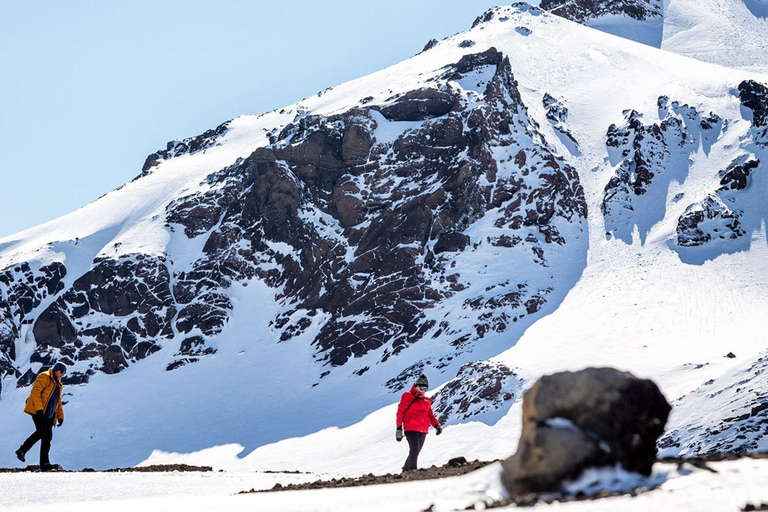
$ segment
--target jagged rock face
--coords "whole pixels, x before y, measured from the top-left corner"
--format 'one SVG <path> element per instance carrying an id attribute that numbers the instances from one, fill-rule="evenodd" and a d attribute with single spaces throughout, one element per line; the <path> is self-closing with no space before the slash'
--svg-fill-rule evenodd
<path id="1" fill-rule="evenodd" d="M 689 170 L 689 155 L 701 144 L 707 153 L 717 139 L 723 126 L 722 118 L 713 113 L 704 116 L 693 107 L 674 101 L 670 103 L 668 97 L 660 97 L 658 103 L 660 122 L 645 124 L 642 115 L 633 110 L 625 111 L 625 123 L 619 126 L 611 124 L 606 135 L 606 143 L 610 160 L 616 165 L 614 174 L 606 185 L 602 205 L 607 237 L 616 237 L 630 244 L 635 226 L 639 229 L 641 237 L 645 236 L 654 224 L 664 218 L 667 191 L 672 181 L 683 182 Z M 692 219 L 686 223 L 686 230 L 697 221 Z"/>
<path id="2" fill-rule="evenodd" d="M 768 358 L 764 353 L 755 360 L 718 379 L 709 380 L 690 393 L 672 402 L 673 407 L 681 411 L 675 416 L 679 419 L 659 441 L 660 456 L 671 454 L 694 457 L 704 457 L 720 453 L 744 454 L 758 451 L 768 433 L 766 426 L 768 422 L 768 388 L 766 380 L 768 376 Z M 701 411 L 718 410 L 716 415 L 710 414 L 702 418 Z"/>
<path id="3" fill-rule="evenodd" d="M 21 327 L 32 322 L 35 309 L 51 296 L 61 292 L 65 286 L 62 281 L 67 272 L 65 266 L 59 262 L 55 262 L 35 269 L 25 262 L 10 268 L 0 271 L 0 381 L 6 375 L 21 376 L 15 366 L 16 355 L 15 342 L 21 335 Z"/>
<path id="4" fill-rule="evenodd" d="M 193 154 L 211 147 L 215 145 L 220 137 L 226 133 L 229 127 L 229 121 L 220 125 L 216 129 L 208 130 L 199 136 L 184 139 L 171 141 L 167 143 L 166 149 L 155 152 L 147 157 L 142 168 L 142 173 L 139 177 L 148 173 L 155 167 L 165 160 L 187 154 Z"/>
<path id="5" fill-rule="evenodd" d="M 520 395 L 523 381 L 513 370 L 504 364 L 481 361 L 477 361 L 464 364 L 459 371 L 456 378 L 445 384 L 438 393 L 432 397 L 433 409 L 441 424 L 465 422 L 495 411 L 504 414 Z"/>
<path id="6" fill-rule="evenodd" d="M 169 345 L 174 352 L 169 371 L 217 352 L 209 342 L 224 330 L 233 310 L 230 288 L 257 278 L 274 289 L 281 311 L 271 322 L 277 338 L 284 343 L 310 330 L 317 333 L 311 340 L 319 363 L 334 367 L 376 350 L 382 362 L 423 338 L 449 335 L 451 350 L 464 351 L 490 333 L 502 332 L 512 323 L 539 312 L 555 288 L 508 280 L 458 302 L 457 308 L 476 320 L 453 327 L 450 318 L 430 318 L 431 311 L 469 288 L 455 262 L 465 253 L 487 246 L 500 253 L 525 250 L 532 265 L 547 269 L 552 252 L 564 249 L 572 232 L 583 232 L 587 213 L 584 195 L 575 170 L 552 151 L 522 102 L 508 59 L 492 47 L 445 67 L 422 88 L 401 93 L 380 104 L 369 104 L 329 116 L 299 113 L 291 124 L 269 131 L 270 144 L 225 168 L 211 173 L 196 193 L 173 199 L 166 207 L 166 227 L 173 236 L 193 240 L 202 250 L 192 262 L 178 267 L 166 256 L 135 254 L 99 258 L 65 290 L 57 275 L 40 281 L 51 296 L 34 317 L 33 334 L 38 345 L 30 361 L 48 365 L 59 358 L 78 367 L 68 377 L 72 383 L 85 383 L 95 370 L 113 374 Z M 212 147 L 228 129 L 227 123 L 200 136 L 175 143 L 148 158 L 145 173 L 161 161 Z M 392 390 L 424 366 L 445 367 L 454 356 L 438 361 L 421 361 L 389 382 Z M 481 219 L 489 223 L 488 237 L 474 239 L 464 231 Z M 7 338 L 17 338 L 21 315 L 11 310 Z M 490 393 L 481 409 L 498 406 L 507 400 Z M 476 414 L 475 407 L 445 406 L 459 415 Z M 15 296 L 27 292 L 23 286 L 2 296 L 23 305 Z M 28 313 L 41 304 L 39 300 L 21 308 Z M 18 384 L 29 384 L 34 376 L 25 374 Z M 6 360 L 15 359 L 6 348 Z"/>
<path id="7" fill-rule="evenodd" d="M 744 236 L 746 232 L 742 227 L 741 219 L 744 213 L 738 206 L 738 192 L 746 190 L 751 184 L 750 174 L 759 166 L 760 161 L 743 154 L 733 161 L 728 168 L 719 173 L 721 186 L 715 193 L 708 195 L 703 201 L 688 206 L 684 214 L 678 219 L 677 230 L 677 242 L 679 246 L 690 247 L 701 246 L 715 240 L 733 240 Z"/>
<path id="8" fill-rule="evenodd" d="M 768 146 L 768 87 L 758 82 L 751 80 L 747 80 L 740 83 L 738 87 L 740 100 L 743 106 L 752 111 L 752 123 L 756 144 L 763 146 Z"/>
<path id="9" fill-rule="evenodd" d="M 610 155 L 619 162 L 614 175 L 605 186 L 605 192 L 602 204 L 602 211 L 606 221 L 606 233 L 626 241 L 630 241 L 633 228 L 639 221 L 635 212 L 640 197 L 646 194 L 658 175 L 669 172 L 672 167 L 673 156 L 672 151 L 685 143 L 687 136 L 683 122 L 678 117 L 667 117 L 658 123 L 646 124 L 642 123 L 642 115 L 633 110 L 625 114 L 626 121 L 622 126 L 611 125 L 608 130 L 606 144 Z"/>
<path id="10" fill-rule="evenodd" d="M 194 276 L 180 276 L 179 283 L 215 283 L 219 289 L 228 285 L 226 274 L 237 280 L 257 275 L 282 288 L 282 300 L 297 304 L 273 322 L 284 342 L 300 334 L 317 321 L 326 319 L 314 341 L 321 360 L 335 366 L 384 346 L 383 361 L 424 336 L 435 324 L 426 320 L 423 311 L 461 288 L 435 285 L 435 278 L 447 274 L 441 255 L 463 251 L 473 242 L 461 231 L 494 208 L 504 207 L 496 225 L 517 229 L 534 225 L 545 243 L 564 243 L 552 221 L 554 215 L 578 220 L 586 214 L 584 198 L 574 170 L 552 155 L 526 114 L 506 59 L 493 48 L 485 52 L 465 56 L 435 81 L 435 87 L 406 92 L 387 105 L 372 105 L 329 117 L 304 116 L 275 135 L 270 146 L 209 179 L 216 192 L 182 199 L 169 209 L 169 220 L 182 224 L 192 237 L 215 225 Z M 479 91 L 484 101 L 471 109 L 467 105 L 466 93 L 446 82 L 485 72 L 490 66 L 492 79 Z M 514 170 L 500 169 L 491 152 L 493 147 L 517 148 Z M 386 124 L 422 122 L 390 141 L 378 139 L 379 128 Z M 521 178 L 533 169 L 541 181 L 538 188 L 528 188 Z M 294 249 L 278 253 L 268 247 L 276 241 Z M 277 261 L 283 271 L 267 270 L 267 263 Z M 199 296 L 205 290 L 197 287 L 189 293 Z M 515 298 L 524 302 L 525 292 Z"/>
<path id="11" fill-rule="evenodd" d="M 643 21 L 662 16 L 663 1 L 659 0 L 542 0 L 540 4 L 541 8 L 562 17 L 579 23 L 583 23 L 588 20 L 607 15 L 625 15 L 635 19 Z"/>

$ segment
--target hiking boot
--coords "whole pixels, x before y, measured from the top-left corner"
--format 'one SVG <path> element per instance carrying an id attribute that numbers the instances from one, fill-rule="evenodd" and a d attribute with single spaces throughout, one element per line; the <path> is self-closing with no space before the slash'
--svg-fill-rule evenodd
<path id="1" fill-rule="evenodd" d="M 25 452 L 20 448 L 15 451 L 15 452 L 17 459 L 23 463 L 25 462 Z"/>
<path id="2" fill-rule="evenodd" d="M 46 463 L 48 464 L 41 465 L 40 470 L 41 471 L 59 471 L 62 469 L 60 465 L 56 464 Z"/>

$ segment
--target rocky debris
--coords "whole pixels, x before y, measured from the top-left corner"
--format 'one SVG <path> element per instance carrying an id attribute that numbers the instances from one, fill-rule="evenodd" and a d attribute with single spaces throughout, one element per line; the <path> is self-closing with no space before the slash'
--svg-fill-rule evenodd
<path id="1" fill-rule="evenodd" d="M 454 423 L 470 420 L 482 414 L 502 409 L 507 410 L 512 404 L 521 392 L 523 381 L 513 370 L 504 364 L 482 361 L 476 361 L 463 364 L 456 377 L 447 383 L 432 397 L 433 409 L 441 424 Z"/>
<path id="2" fill-rule="evenodd" d="M 459 465 L 449 465 L 437 466 L 400 473 L 377 475 L 370 474 L 359 477 L 345 477 L 328 480 L 320 480 L 308 483 L 283 485 L 278 483 L 272 489 L 243 491 L 238 494 L 315 489 L 331 488 L 352 487 L 433 479 L 444 478 L 462 475 L 489 465 L 496 461 L 475 461 Z"/>
<path id="3" fill-rule="evenodd" d="M 469 40 L 463 40 L 457 45 L 461 48 L 468 48 L 472 47 L 476 45 L 475 41 Z"/>
<path id="4" fill-rule="evenodd" d="M 663 0 L 542 0 L 540 4 L 541 8 L 554 14 L 578 23 L 584 23 L 590 20 L 608 15 L 625 15 L 641 21 L 662 17 Z"/>
<path id="5" fill-rule="evenodd" d="M 183 464 L 169 464 L 167 465 L 154 465 L 138 467 L 120 468 L 109 469 L 98 472 L 195 472 L 210 472 L 214 470 L 209 466 L 198 466 Z M 0 473 L 40 472 L 40 467 L 37 465 L 30 465 L 23 468 L 0 468 Z M 56 467 L 47 471 L 74 473 L 80 472 L 87 473 L 97 472 L 97 471 L 91 468 L 84 468 L 79 471 L 64 470 L 61 466 L 55 465 Z"/>
<path id="6" fill-rule="evenodd" d="M 768 146 L 768 87 L 760 83 L 753 80 L 745 80 L 739 84 L 738 88 L 740 101 L 744 107 L 751 110 L 752 114 L 752 125 L 755 136 L 756 143 L 763 146 Z"/>
<path id="7" fill-rule="evenodd" d="M 764 511 L 768 510 L 768 503 L 763 502 L 758 504 L 748 503 L 743 506 L 740 510 L 743 512 Z"/>
<path id="8" fill-rule="evenodd" d="M 147 157 L 142 168 L 142 173 L 139 177 L 148 174 L 152 168 L 157 166 L 163 161 L 186 154 L 194 154 L 207 149 L 216 145 L 218 140 L 228 131 L 230 122 L 228 121 L 214 129 L 208 130 L 202 134 L 197 136 L 180 140 L 174 140 L 167 143 L 166 149 L 155 152 Z"/>
<path id="9" fill-rule="evenodd" d="M 752 456 L 764 449 L 768 440 L 768 378 L 768 356 L 764 352 L 760 357 L 740 367 L 733 378 L 729 378 L 722 383 L 718 380 L 709 380 L 693 391 L 673 401 L 673 406 L 684 413 L 678 416 L 682 421 L 674 422 L 659 442 L 660 454 L 683 454 L 687 457 L 700 457 L 704 458 L 723 457 Z M 717 414 L 711 414 L 713 401 L 716 405 Z"/>
<path id="10" fill-rule="evenodd" d="M 610 368 L 588 368 L 578 372 L 564 372 L 543 377 L 525 394 L 523 404 L 523 428 L 517 452 L 503 463 L 502 482 L 512 496 L 533 492 L 558 491 L 563 481 L 577 477 L 585 468 L 592 467 L 621 465 L 626 470 L 648 475 L 656 458 L 656 441 L 663 431 L 671 407 L 653 382 Z"/>
<path id="11" fill-rule="evenodd" d="M 126 472 L 212 472 L 213 468 L 210 466 L 201 466 L 182 464 L 165 464 L 161 465 L 156 465 L 142 466 L 123 468 L 108 469 L 101 472 L 117 472 L 121 473 Z"/>

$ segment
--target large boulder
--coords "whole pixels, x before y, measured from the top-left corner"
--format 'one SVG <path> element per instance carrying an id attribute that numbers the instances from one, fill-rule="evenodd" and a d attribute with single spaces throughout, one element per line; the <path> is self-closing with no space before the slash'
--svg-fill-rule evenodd
<path id="1" fill-rule="evenodd" d="M 558 491 L 563 481 L 576 477 L 587 467 L 620 465 L 627 470 L 649 475 L 656 456 L 656 441 L 662 433 L 671 407 L 653 382 L 610 368 L 589 368 L 576 372 L 563 372 L 541 378 L 523 397 L 523 428 L 517 452 L 503 463 L 502 481 L 511 495 L 530 492 Z"/>

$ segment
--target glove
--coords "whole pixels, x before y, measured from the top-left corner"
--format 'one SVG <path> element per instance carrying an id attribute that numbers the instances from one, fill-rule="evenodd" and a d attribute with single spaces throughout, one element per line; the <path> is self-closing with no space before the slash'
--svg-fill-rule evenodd
<path id="1" fill-rule="evenodd" d="M 43 410 L 39 410 L 35 412 L 34 416 L 39 419 L 42 419 L 44 415 L 44 411 Z"/>
<path id="2" fill-rule="evenodd" d="M 398 426 L 396 430 L 396 439 L 398 442 L 402 441 L 403 437 L 404 437 L 403 430 L 402 426 Z"/>
<path id="3" fill-rule="evenodd" d="M 440 436 L 443 430 L 441 426 L 437 426 L 436 429 L 436 435 Z"/>
<path id="4" fill-rule="evenodd" d="M 57 426 L 57 427 L 61 427 L 62 426 L 64 421 L 62 417 L 61 419 L 58 419 Z"/>

